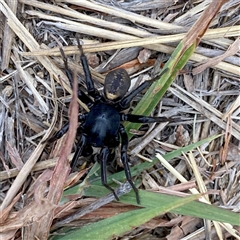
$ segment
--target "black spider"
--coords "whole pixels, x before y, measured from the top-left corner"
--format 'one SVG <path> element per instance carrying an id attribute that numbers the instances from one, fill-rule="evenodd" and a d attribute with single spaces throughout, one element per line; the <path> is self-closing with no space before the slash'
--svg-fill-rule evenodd
<path id="1" fill-rule="evenodd" d="M 98 156 L 98 160 L 101 166 L 101 180 L 103 185 L 112 192 L 117 200 L 119 199 L 114 190 L 107 183 L 106 165 L 110 152 L 110 150 L 116 148 L 121 142 L 121 160 L 123 164 L 127 180 L 132 187 L 136 195 L 136 200 L 139 205 L 140 202 L 138 190 L 133 183 L 128 162 L 127 150 L 128 148 L 128 136 L 121 122 L 126 121 L 141 123 L 150 123 L 168 121 L 169 119 L 162 117 L 150 117 L 138 115 L 126 114 L 121 111 L 128 109 L 132 100 L 136 95 L 149 86 L 155 79 L 145 82 L 131 92 L 126 95 L 127 92 L 130 86 L 130 77 L 124 69 L 117 69 L 108 73 L 105 80 L 104 89 L 104 96 L 101 96 L 94 86 L 86 57 L 83 52 L 82 47 L 78 39 L 78 47 L 80 51 L 80 58 L 86 78 L 86 90 L 88 95 L 79 89 L 78 92 L 78 96 L 81 101 L 87 105 L 90 111 L 87 113 L 79 115 L 78 120 L 81 123 L 77 131 L 80 138 L 77 143 L 77 149 L 71 163 L 71 169 L 73 170 L 80 156 L 84 154 L 85 149 L 91 149 L 91 146 L 101 148 L 100 152 Z M 68 121 L 49 141 L 52 142 L 62 137 L 67 131 L 69 127 Z M 72 86 L 73 78 L 72 74 L 69 69 L 66 56 L 61 48 L 60 49 L 64 61 L 66 74 Z"/>

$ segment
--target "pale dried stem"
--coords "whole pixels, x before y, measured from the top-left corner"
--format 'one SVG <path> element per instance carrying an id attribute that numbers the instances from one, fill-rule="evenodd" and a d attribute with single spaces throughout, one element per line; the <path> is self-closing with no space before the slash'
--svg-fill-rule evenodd
<path id="1" fill-rule="evenodd" d="M 55 25 L 56 26 L 63 29 L 105 38 L 121 42 L 108 43 L 108 46 L 99 44 L 99 45 L 84 49 L 87 52 L 95 52 L 138 46 L 144 46 L 147 48 L 170 54 L 173 52 L 174 48 L 160 44 L 161 43 L 177 42 L 183 39 L 185 34 L 170 35 L 154 37 L 154 35 L 144 30 L 136 30 L 135 28 L 113 23 L 85 15 L 72 10 L 68 10 L 58 7 L 36 1 L 31 1 L 21 0 L 21 2 L 37 7 L 55 12 L 82 20 L 83 22 L 80 23 L 59 17 L 50 16 L 36 11 L 27 11 L 28 14 L 38 16 L 39 18 L 46 19 L 45 24 Z M 107 13 L 141 23 L 151 27 L 163 28 L 171 26 L 172 27 L 167 29 L 177 29 L 176 25 L 167 23 L 167 24 L 152 19 L 149 22 L 149 18 L 139 15 L 130 13 L 125 11 L 116 11 L 115 9 L 108 6 L 101 6 L 95 3 L 90 3 L 87 1 L 68 1 L 68 2 L 95 10 L 100 11 L 104 11 L 107 9 L 105 8 L 113 10 Z M 239 26 L 233 26 L 227 28 L 209 29 L 204 36 L 203 40 L 213 41 L 217 40 L 219 44 L 219 39 L 234 36 L 239 36 Z M 238 66 L 224 62 L 221 62 L 213 67 L 238 75 L 240 71 Z M 211 59 L 195 52 L 190 59 L 197 62 L 202 62 Z M 55 56 L 59 55 L 59 49 L 54 49 L 50 51 L 36 52 L 35 56 L 40 55 L 48 55 Z M 66 54 L 76 54 L 77 48 L 69 49 L 71 48 L 65 47 Z M 85 21 L 92 24 L 98 25 L 101 27 L 91 26 L 84 24 Z M 206 5 L 204 1 L 204 5 L 196 11 L 202 11 Z M 113 30 L 102 29 L 102 26 Z M 125 40 L 131 40 L 129 41 L 123 41 Z"/>
<path id="2" fill-rule="evenodd" d="M 2 46 L 2 58 L 1 69 L 4 70 L 8 67 L 10 58 L 11 51 L 13 39 L 15 35 L 14 34 L 14 33 L 8 25 L 6 20 L 4 28 L 4 32 Z M 17 0 L 15 1 L 7 0 L 9 1 L 5 1 L 8 3 L 9 7 L 12 11 L 15 15 L 16 14 L 18 2 Z"/>
<path id="3" fill-rule="evenodd" d="M 192 107 L 197 110 L 216 124 L 223 129 L 226 129 L 226 123 L 222 121 L 223 115 L 222 113 L 205 101 L 201 99 L 186 91 L 182 88 L 173 83 L 173 87 L 168 88 L 174 95 L 178 97 L 182 100 L 187 104 L 188 104 Z M 232 135 L 235 137 L 240 140 L 240 126 L 231 120 L 232 122 Z"/>

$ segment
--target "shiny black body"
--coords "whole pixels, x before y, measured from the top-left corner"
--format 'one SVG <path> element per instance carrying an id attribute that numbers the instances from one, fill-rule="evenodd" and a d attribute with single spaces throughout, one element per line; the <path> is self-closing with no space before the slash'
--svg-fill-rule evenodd
<path id="1" fill-rule="evenodd" d="M 138 191 L 133 182 L 132 179 L 128 163 L 127 149 L 128 147 L 128 136 L 121 122 L 126 121 L 142 123 L 148 123 L 168 121 L 168 119 L 163 117 L 149 117 L 138 115 L 126 114 L 122 111 L 128 109 L 132 100 L 138 93 L 139 93 L 150 85 L 155 79 L 151 81 L 146 81 L 133 91 L 127 94 L 126 94 L 130 85 L 130 79 L 127 73 L 124 69 L 117 69 L 112 71 L 107 74 L 104 89 L 104 96 L 101 96 L 97 90 L 94 87 L 86 57 L 83 52 L 81 44 L 78 39 L 78 46 L 81 54 L 80 58 L 84 71 L 86 79 L 86 88 L 87 94 L 81 90 L 78 90 L 78 96 L 81 101 L 87 105 L 90 111 L 86 114 L 80 115 L 78 119 L 80 123 L 78 130 L 79 139 L 77 143 L 77 149 L 74 155 L 71 165 L 72 170 L 73 170 L 80 156 L 84 154 L 84 149 L 91 147 L 96 147 L 100 148 L 100 152 L 98 155 L 98 160 L 101 166 L 101 176 L 102 184 L 112 192 L 117 200 L 119 199 L 114 190 L 107 183 L 106 164 L 110 154 L 110 150 L 121 145 L 121 160 L 123 164 L 127 180 L 131 185 L 136 195 L 136 199 L 139 205 L 140 201 Z M 67 131 L 70 123 L 66 123 L 49 141 L 54 141 L 63 136 Z M 68 68 L 67 59 L 62 49 L 60 49 L 64 60 L 65 70 L 71 84 L 72 86 L 73 79 L 72 74 Z"/>
<path id="2" fill-rule="evenodd" d="M 92 107 L 86 118 L 85 122 L 82 124 L 83 134 L 85 134 L 87 138 L 87 144 L 88 144 L 94 147 L 98 147 L 100 148 L 106 146 L 110 148 L 114 148 L 118 146 L 120 142 L 119 141 L 119 135 L 118 130 L 120 127 L 120 118 L 119 114 L 114 107 L 106 103 L 100 103 Z"/>

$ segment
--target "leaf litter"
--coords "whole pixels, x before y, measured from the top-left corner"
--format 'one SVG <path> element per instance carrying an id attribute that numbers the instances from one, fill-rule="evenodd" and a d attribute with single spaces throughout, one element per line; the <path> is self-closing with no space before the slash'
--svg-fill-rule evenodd
<path id="1" fill-rule="evenodd" d="M 93 77 L 97 88 L 101 91 L 105 73 L 115 68 L 124 67 L 131 75 L 136 85 L 142 80 L 154 77 L 153 69 L 162 67 L 179 42 L 208 6 L 211 1 L 110 1 L 106 0 L 98 1 L 29 1 L 25 0 L 13 1 L 0 0 L 0 39 L 1 45 L 0 104 L 0 148 L 1 213 L 0 236 L 4 239 L 33 239 L 47 239 L 55 217 L 65 217 L 76 208 L 86 207 L 91 203 L 80 195 L 61 206 L 59 202 L 67 183 L 75 182 L 74 176 L 68 178 L 69 170 L 68 162 L 74 141 L 76 126 L 76 110 L 71 110 L 70 100 L 74 99 L 76 109 L 76 94 L 73 95 L 64 71 L 58 41 L 62 43 L 64 51 L 70 58 L 78 53 L 75 38 L 79 32 L 84 44 L 84 50 L 91 64 Z M 151 160 L 158 152 L 162 155 L 172 150 L 220 133 L 225 134 L 187 155 L 172 160 L 171 164 L 188 182 L 180 183 L 177 176 L 167 170 L 160 163 L 142 173 L 138 178 L 142 189 L 153 191 L 162 191 L 163 186 L 176 191 L 176 195 L 187 194 L 191 188 L 207 189 L 212 192 L 208 199 L 212 204 L 235 211 L 239 211 L 240 133 L 240 106 L 239 99 L 240 87 L 239 24 L 239 3 L 235 0 L 229 0 L 223 5 L 214 18 L 190 59 L 152 114 L 156 115 L 160 114 L 169 117 L 176 116 L 180 117 L 178 122 L 150 129 L 144 125 L 138 130 L 134 131 L 135 137 L 130 143 L 130 161 L 133 165 L 146 160 Z M 236 233 L 225 226 L 220 227 L 214 223 L 215 227 L 211 227 L 211 222 L 204 222 L 197 218 L 166 213 L 115 239 L 123 239 L 128 236 L 140 239 L 179 239 L 184 237 L 191 239 L 210 239 L 209 235 L 216 238 L 234 239 Z M 82 216 L 73 226 L 80 227 L 88 223 L 109 217 L 121 212 L 133 210 L 134 206 L 112 202 L 89 214 Z M 70 118 L 75 120 L 68 137 L 58 141 L 59 146 L 47 143 L 46 139 Z M 84 84 L 82 68 L 75 60 L 69 62 L 70 68 L 80 76 L 79 83 Z M 137 95 L 130 112 L 142 97 Z M 194 159 L 196 164 L 193 169 L 189 161 Z M 83 112 L 86 107 L 80 104 L 79 112 Z M 193 184 L 198 175 L 198 185 Z M 59 214 L 59 207 L 64 210 Z"/>

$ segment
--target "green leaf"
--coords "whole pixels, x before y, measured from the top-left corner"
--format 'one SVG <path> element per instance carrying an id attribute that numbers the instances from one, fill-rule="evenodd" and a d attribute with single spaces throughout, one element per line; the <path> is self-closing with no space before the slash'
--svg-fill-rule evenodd
<path id="1" fill-rule="evenodd" d="M 202 195 L 200 194 L 194 195 L 183 198 L 176 198 L 175 200 L 164 205 L 157 205 L 153 208 L 148 208 L 135 210 L 123 213 L 103 220 L 92 224 L 87 225 L 65 236 L 58 237 L 54 238 L 55 240 L 59 239 L 66 240 L 71 240 L 78 239 L 81 235 L 81 239 L 110 239 L 114 236 L 118 236 L 122 234 L 127 231 L 129 231 L 134 227 L 136 227 L 148 221 L 164 212 L 168 212 L 172 210 L 177 207 L 179 207 L 196 199 Z"/>
<path id="2" fill-rule="evenodd" d="M 175 79 L 178 73 L 183 67 L 186 63 L 194 51 L 196 46 L 193 43 L 182 55 L 182 50 L 184 47 L 182 41 L 177 47 L 164 67 L 162 71 L 164 71 L 164 69 L 168 69 L 166 73 L 162 75 L 162 76 L 159 80 L 152 84 L 148 91 L 145 94 L 133 111 L 132 114 L 136 114 L 148 116 L 153 110 L 159 102 L 167 90 Z M 124 125 L 130 139 L 132 135 L 129 130 L 133 129 L 137 129 L 142 125 L 139 123 L 128 123 Z"/>
<path id="3" fill-rule="evenodd" d="M 181 156 L 183 152 L 185 153 L 191 151 L 200 146 L 204 144 L 208 143 L 217 138 L 221 136 L 221 134 L 219 135 L 215 135 L 202 140 L 184 147 L 178 149 L 164 155 L 163 154 L 164 159 L 168 161 L 171 160 L 176 157 Z M 145 170 L 150 168 L 154 166 L 155 164 L 159 162 L 160 161 L 156 158 L 152 159 L 152 162 L 144 162 L 140 164 L 134 166 L 130 168 L 131 172 L 131 174 L 133 177 L 138 175 Z M 114 183 L 112 179 L 114 179 L 120 181 L 125 181 L 126 178 L 124 170 L 120 172 L 111 175 L 108 179 L 108 183 L 110 184 Z M 99 180 L 94 182 L 95 185 L 101 185 L 101 181 Z"/>
<path id="4" fill-rule="evenodd" d="M 219 135 L 215 135 L 184 147 L 178 149 L 164 155 L 163 157 L 168 161 L 176 157 L 180 156 L 183 152 L 185 153 L 194 149 L 215 139 L 221 136 L 221 134 Z M 150 162 L 144 162 L 130 168 L 131 174 L 133 177 L 138 175 L 145 170 L 150 168 L 154 166 L 154 165 L 160 161 L 156 158 L 155 158 Z M 68 189 L 64 191 L 63 198 L 60 203 L 65 203 L 63 202 L 67 201 L 64 197 L 68 195 L 79 194 L 85 191 L 84 189 L 89 187 L 89 185 L 86 180 L 84 182 L 80 184 Z M 125 171 L 120 171 L 122 172 L 115 173 L 108 177 L 108 185 L 115 184 L 116 187 L 116 185 L 113 180 L 114 179 L 122 182 L 126 180 Z M 92 178 L 93 176 L 99 168 L 99 164 L 95 163 L 88 175 L 87 179 Z M 98 197 L 108 193 L 109 192 L 104 190 L 100 188 L 96 190 L 95 195 L 90 195 L 93 196 Z M 95 185 L 102 186 L 101 181 L 97 180 L 92 183 L 92 185 Z M 132 203 L 132 204 L 136 204 L 135 197 Z"/>
<path id="5" fill-rule="evenodd" d="M 230 210 L 220 208 L 213 205 L 208 204 L 194 201 L 186 204 L 180 207 L 178 207 L 170 211 L 173 213 L 190 216 L 211 220 L 229 223 L 235 225 L 240 225 L 239 214 L 229 211 Z M 151 208 L 157 207 L 155 206 L 159 204 L 163 206 L 182 197 L 175 196 L 159 193 L 149 192 L 145 190 L 139 190 L 140 200 L 141 202 L 140 207 Z M 92 185 L 84 190 L 84 196 L 96 196 L 100 197 L 107 194 L 109 192 L 102 186 Z M 135 195 L 132 191 L 131 193 L 127 194 L 120 198 L 120 201 L 125 203 L 134 205 L 138 206 L 136 203 Z"/>

